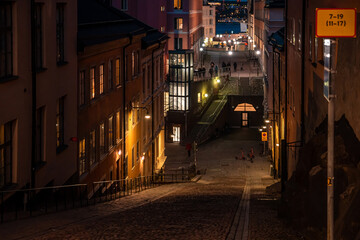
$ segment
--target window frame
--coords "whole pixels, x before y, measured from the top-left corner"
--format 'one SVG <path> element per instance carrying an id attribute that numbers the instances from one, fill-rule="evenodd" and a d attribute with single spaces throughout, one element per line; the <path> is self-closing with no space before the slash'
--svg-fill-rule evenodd
<path id="1" fill-rule="evenodd" d="M 12 184 L 13 182 L 13 147 L 14 125 L 14 121 L 10 121 L 2 125 L 0 125 L 0 163 L 2 160 L 3 164 L 3 168 L 0 168 L 0 189 L 7 186 Z M 1 143 L 1 139 L 3 139 L 3 143 Z M 7 154 L 7 151 L 9 151 L 9 154 Z"/>
<path id="2" fill-rule="evenodd" d="M 56 148 L 57 153 L 59 153 L 64 149 L 65 145 L 65 141 L 64 137 L 65 133 L 65 129 L 64 125 L 65 121 L 65 115 L 64 111 L 65 105 L 65 96 L 62 96 L 64 97 L 60 97 L 57 101 L 56 110 L 56 128 L 57 146 L 56 144 L 57 150 Z"/>
<path id="3" fill-rule="evenodd" d="M 1 2 L 0 4 L 0 8 L 4 8 L 5 15 L 5 19 L 9 21 L 3 21 L 3 25 L 0 25 L 0 38 L 4 38 L 4 48 L 2 52 L 0 48 L 0 59 L 3 58 L 5 62 L 0 65 L 0 80 L 8 78 L 13 76 L 13 67 L 14 63 L 13 60 L 14 56 L 13 49 L 13 15 L 12 10 L 13 12 L 13 7 L 11 2 Z M 6 41 L 10 39 L 10 42 Z M 8 14 L 7 16 L 6 14 L 7 12 Z M 3 65 L 3 70 L 2 68 Z"/>
<path id="4" fill-rule="evenodd" d="M 57 65 L 61 65 L 65 63 L 65 39 L 64 34 L 65 36 L 65 7 L 66 3 L 56 3 L 56 55 Z"/>

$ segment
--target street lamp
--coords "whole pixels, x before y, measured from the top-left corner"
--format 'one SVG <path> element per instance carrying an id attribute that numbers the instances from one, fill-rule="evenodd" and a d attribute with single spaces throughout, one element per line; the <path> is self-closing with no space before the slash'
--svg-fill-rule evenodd
<path id="1" fill-rule="evenodd" d="M 234 52 L 230 51 L 227 53 L 231 56 L 233 53 Z"/>
<path id="2" fill-rule="evenodd" d="M 145 107 L 140 107 L 132 106 L 132 108 L 137 109 L 145 109 L 146 110 L 145 119 L 150 119 L 151 118 L 151 114 L 150 116 L 148 109 Z"/>
<path id="3" fill-rule="evenodd" d="M 260 50 L 258 50 L 254 53 L 256 53 L 256 55 L 260 55 L 261 54 Z"/>

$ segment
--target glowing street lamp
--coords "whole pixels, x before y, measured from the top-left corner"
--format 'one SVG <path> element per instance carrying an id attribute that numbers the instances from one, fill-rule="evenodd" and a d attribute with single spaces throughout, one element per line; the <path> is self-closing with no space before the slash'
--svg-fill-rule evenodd
<path id="1" fill-rule="evenodd" d="M 230 51 L 227 53 L 231 56 L 233 53 L 234 52 Z"/>
<path id="2" fill-rule="evenodd" d="M 203 50 L 203 48 L 200 48 L 201 53 Z"/>
<path id="3" fill-rule="evenodd" d="M 270 121 L 271 120 L 267 119 L 266 118 L 265 123 L 270 123 Z"/>
<path id="4" fill-rule="evenodd" d="M 256 55 L 260 55 L 261 51 L 260 53 L 260 50 L 258 50 L 254 53 L 256 53 Z"/>

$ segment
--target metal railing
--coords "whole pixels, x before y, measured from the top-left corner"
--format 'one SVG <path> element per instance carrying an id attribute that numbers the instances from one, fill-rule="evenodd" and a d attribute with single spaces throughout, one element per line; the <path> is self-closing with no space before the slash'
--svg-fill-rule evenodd
<path id="1" fill-rule="evenodd" d="M 77 208 L 83 207 L 117 199 L 135 193 L 164 184 L 189 181 L 191 176 L 190 171 L 171 172 L 167 173 L 162 173 L 152 176 L 143 176 L 132 179 L 130 178 L 118 180 L 99 181 L 88 184 L 80 184 L 57 186 L 38 188 L 3 191 L 0 191 L 0 223 L 42 215 L 49 213 L 57 212 Z"/>

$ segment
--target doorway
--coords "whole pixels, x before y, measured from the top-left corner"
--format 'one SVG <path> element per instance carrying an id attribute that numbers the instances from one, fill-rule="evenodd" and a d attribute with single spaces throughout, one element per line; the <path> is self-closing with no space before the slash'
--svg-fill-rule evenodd
<path id="1" fill-rule="evenodd" d="M 178 126 L 174 126 L 173 129 L 173 142 L 180 142 L 180 133 L 181 135 L 180 127 Z"/>

